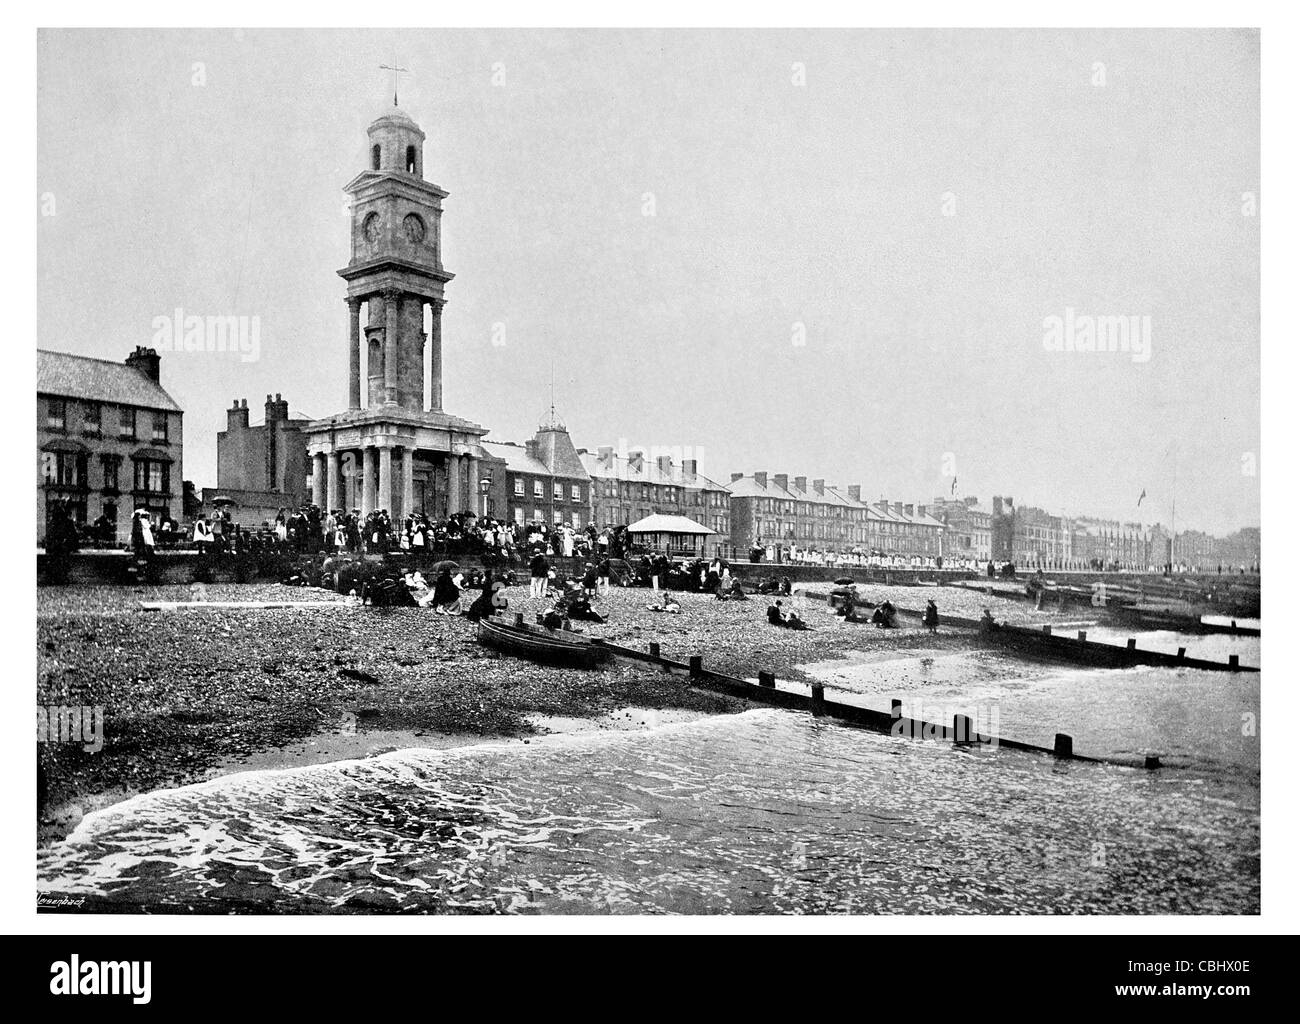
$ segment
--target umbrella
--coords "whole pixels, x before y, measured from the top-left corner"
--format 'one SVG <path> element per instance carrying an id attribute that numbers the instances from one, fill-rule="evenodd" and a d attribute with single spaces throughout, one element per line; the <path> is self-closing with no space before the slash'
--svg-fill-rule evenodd
<path id="1" fill-rule="evenodd" d="M 458 563 L 452 560 L 443 560 L 438 562 L 432 567 L 431 572 L 437 574 L 446 569 L 453 573 L 460 570 Z"/>

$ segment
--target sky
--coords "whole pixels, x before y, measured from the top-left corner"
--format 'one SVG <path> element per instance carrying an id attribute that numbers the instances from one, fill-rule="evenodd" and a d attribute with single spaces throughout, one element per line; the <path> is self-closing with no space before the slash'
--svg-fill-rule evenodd
<path id="1" fill-rule="evenodd" d="M 758 470 L 862 486 L 863 497 L 923 503 L 941 495 L 1005 496 L 1058 513 L 1168 523 L 1222 533 L 1260 522 L 1259 35 L 1237 30 L 43 30 L 38 37 L 38 347 L 118 360 L 155 337 L 155 318 L 174 313 L 260 318 L 259 354 L 164 352 L 162 384 L 185 409 L 184 478 L 216 486 L 216 435 L 234 398 L 246 398 L 256 424 L 267 393 L 282 393 L 295 413 L 319 418 L 347 408 L 347 316 L 339 270 L 349 259 L 344 186 L 366 166 L 366 126 L 392 103 L 391 63 L 402 65 L 399 103 L 425 130 L 424 176 L 444 188 L 443 261 L 452 274 L 443 321 L 444 408 L 490 428 L 489 441 L 530 438 L 552 400 L 578 446 L 623 445 L 693 454 L 715 480 Z M 1090 317 L 1148 317 L 1150 352 L 1060 350 L 1047 344 L 1058 321 L 1083 331 Z"/>

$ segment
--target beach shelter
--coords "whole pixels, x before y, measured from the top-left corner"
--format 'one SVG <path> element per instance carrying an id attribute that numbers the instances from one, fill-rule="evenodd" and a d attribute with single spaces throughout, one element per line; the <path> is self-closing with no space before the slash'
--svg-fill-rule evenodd
<path id="1" fill-rule="evenodd" d="M 627 531 L 635 542 L 653 550 L 662 551 L 670 555 L 693 557 L 702 557 L 707 536 L 716 535 L 716 532 L 684 516 L 661 514 L 652 514 L 627 527 Z"/>

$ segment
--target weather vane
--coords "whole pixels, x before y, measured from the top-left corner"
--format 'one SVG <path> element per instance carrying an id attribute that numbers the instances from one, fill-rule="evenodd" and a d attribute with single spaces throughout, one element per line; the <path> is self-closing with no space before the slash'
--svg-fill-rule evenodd
<path id="1" fill-rule="evenodd" d="M 393 73 L 393 88 L 394 106 L 398 107 L 398 95 L 399 77 L 400 73 L 409 73 L 409 69 L 397 66 L 395 59 L 393 65 L 379 65 L 380 69 L 389 70 Z"/>

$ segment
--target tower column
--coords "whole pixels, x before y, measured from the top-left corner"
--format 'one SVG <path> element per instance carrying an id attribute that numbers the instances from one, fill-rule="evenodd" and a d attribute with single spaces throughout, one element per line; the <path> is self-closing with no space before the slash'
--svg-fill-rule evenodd
<path id="1" fill-rule="evenodd" d="M 359 324 L 361 303 L 359 299 L 347 298 L 349 321 L 349 383 L 348 408 L 353 410 L 360 409 L 361 366 L 360 353 L 360 328 Z"/>
<path id="2" fill-rule="evenodd" d="M 362 501 L 361 510 L 363 517 L 376 510 L 376 479 L 377 449 L 372 446 L 367 446 L 363 448 L 362 471 Z"/>
<path id="3" fill-rule="evenodd" d="M 340 492 L 340 464 L 341 454 L 336 450 L 329 453 L 326 457 L 326 503 L 329 511 L 342 507 L 342 498 Z"/>
<path id="4" fill-rule="evenodd" d="M 401 466 L 402 496 L 402 505 L 401 509 L 403 517 L 413 514 L 413 475 L 415 451 L 413 447 L 406 447 L 403 453 Z"/>
<path id="5" fill-rule="evenodd" d="M 463 511 L 461 487 L 461 457 L 454 454 L 449 454 L 447 459 L 448 479 L 448 515 Z"/>
<path id="6" fill-rule="evenodd" d="M 392 488 L 392 448 L 386 445 L 378 448 L 379 468 L 379 485 L 378 508 L 389 510 L 390 518 L 394 515 L 394 508 Z"/>
<path id="7" fill-rule="evenodd" d="M 470 455 L 467 459 L 467 482 L 470 498 L 469 507 L 478 515 L 483 515 L 482 500 L 480 496 L 479 465 L 479 460 Z"/>
<path id="8" fill-rule="evenodd" d="M 322 453 L 318 453 L 313 456 L 312 487 L 312 502 L 319 508 L 325 505 L 325 470 L 326 456 Z"/>
<path id="9" fill-rule="evenodd" d="M 431 411 L 442 411 L 442 351 L 441 318 L 443 303 L 439 301 L 431 301 L 429 305 L 431 310 L 431 325 L 430 336 L 431 358 L 430 405 Z"/>
<path id="10" fill-rule="evenodd" d="M 386 404 L 395 404 L 397 400 L 398 374 L 398 342 L 400 295 L 394 291 L 386 291 L 384 295 L 385 329 L 384 382 L 384 396 Z"/>

